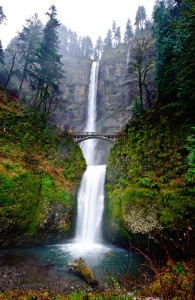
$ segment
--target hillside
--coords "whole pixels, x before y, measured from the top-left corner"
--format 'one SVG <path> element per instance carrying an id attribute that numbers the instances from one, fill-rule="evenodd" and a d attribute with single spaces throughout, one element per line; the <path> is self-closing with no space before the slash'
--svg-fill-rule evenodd
<path id="1" fill-rule="evenodd" d="M 170 255 L 174 257 L 194 254 L 194 212 L 195 208 L 194 199 L 194 185 L 195 181 L 194 174 L 194 125 L 193 116 L 187 115 L 177 107 L 165 107 L 156 106 L 152 110 L 136 116 L 130 121 L 122 135 L 114 145 L 111 150 L 108 163 L 107 172 L 107 208 L 108 220 L 105 226 L 107 230 L 106 236 L 112 241 L 125 242 L 127 247 L 130 247 L 129 241 L 145 251 L 152 251 L 156 248 L 161 251 L 165 252 L 164 256 Z"/>
<path id="2" fill-rule="evenodd" d="M 40 117 L 36 116 L 29 111 L 27 107 L 21 105 L 18 99 L 13 96 L 12 94 L 1 89 L 0 92 L 0 120 L 1 128 L 0 151 L 0 201 L 1 205 L 0 214 L 0 243 L 1 247 L 41 244 L 56 242 L 68 236 L 72 229 L 72 218 L 74 207 L 75 190 L 85 167 L 85 163 L 80 148 L 74 142 L 69 134 L 48 126 L 44 125 Z"/>

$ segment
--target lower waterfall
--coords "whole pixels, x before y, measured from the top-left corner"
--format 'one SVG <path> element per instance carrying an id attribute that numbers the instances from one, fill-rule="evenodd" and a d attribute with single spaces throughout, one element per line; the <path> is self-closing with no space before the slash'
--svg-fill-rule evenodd
<path id="1" fill-rule="evenodd" d="M 88 166 L 86 171 L 83 176 L 80 187 L 78 195 L 78 201 L 77 208 L 78 212 L 77 215 L 77 219 L 76 242 L 84 244 L 88 244 L 100 242 L 101 238 L 101 231 L 102 219 L 104 207 L 104 188 L 106 169 L 106 165 L 99 165 L 95 166 Z"/>

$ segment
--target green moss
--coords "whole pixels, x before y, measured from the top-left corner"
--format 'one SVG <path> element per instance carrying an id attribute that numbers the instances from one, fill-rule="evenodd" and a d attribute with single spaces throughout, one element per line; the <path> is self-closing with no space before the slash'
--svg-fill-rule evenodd
<path id="1" fill-rule="evenodd" d="M 147 224 L 148 220 L 147 214 L 150 210 L 154 212 L 156 220 L 156 228 L 151 227 L 150 235 L 154 233 L 161 235 L 162 231 L 170 230 L 180 235 L 185 232 L 187 227 L 193 228 L 195 219 L 194 218 L 195 205 L 194 204 L 194 191 L 192 183 L 189 179 L 193 161 L 194 141 L 192 135 L 188 138 L 191 128 L 192 121 L 186 121 L 184 116 L 174 108 L 161 110 L 154 109 L 136 117 L 127 125 L 125 130 L 111 149 L 107 167 L 107 184 L 108 194 L 107 205 L 111 218 L 120 225 L 118 235 L 124 229 L 131 237 L 134 226 L 135 225 L 131 224 L 129 216 L 133 219 L 132 211 L 135 211 L 140 223 L 146 218 L 143 224 Z"/>
<path id="2" fill-rule="evenodd" d="M 41 116 L 35 116 L 30 113 L 26 114 L 19 105 L 16 107 L 7 102 L 2 108 L 0 104 L 0 128 L 2 133 L 0 141 L 0 169 L 1 173 L 0 178 L 0 245 L 18 245 L 35 243 L 40 243 L 58 237 L 66 236 L 71 228 L 71 218 L 74 207 L 74 195 L 76 186 L 85 166 L 85 162 L 80 148 L 74 142 L 71 136 L 66 133 L 60 132 L 57 128 L 53 128 L 43 122 Z"/>

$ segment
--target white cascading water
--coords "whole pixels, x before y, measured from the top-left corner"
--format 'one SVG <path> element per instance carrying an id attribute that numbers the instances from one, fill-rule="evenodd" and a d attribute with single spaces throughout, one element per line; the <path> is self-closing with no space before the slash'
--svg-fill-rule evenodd
<path id="1" fill-rule="evenodd" d="M 101 240 L 101 229 L 102 219 L 104 207 L 104 189 L 106 169 L 106 165 L 97 165 L 98 159 L 98 155 L 96 149 L 97 139 L 90 139 L 82 142 L 81 147 L 82 151 L 87 163 L 87 168 L 83 176 L 78 193 L 77 216 L 77 224 L 75 242 L 80 243 L 84 245 L 89 245 L 97 243 Z M 86 125 L 85 132 L 96 132 L 96 101 L 97 89 L 99 62 L 93 62 L 91 72 L 89 92 L 88 101 L 88 116 Z"/>
<path id="2" fill-rule="evenodd" d="M 109 273 L 113 274 L 113 271 L 120 272 L 122 264 L 122 260 L 128 258 L 125 262 L 124 266 L 129 268 L 130 264 L 132 268 L 129 252 L 121 252 L 121 250 L 105 243 L 102 239 L 102 221 L 104 206 L 104 189 L 106 170 L 106 165 L 98 165 L 101 157 L 98 150 L 98 144 L 96 139 L 90 139 L 83 142 L 81 146 L 83 153 L 87 163 L 87 168 L 83 176 L 78 193 L 78 200 L 76 236 L 73 241 L 57 246 L 59 250 L 58 255 L 62 256 L 64 264 L 65 258 L 69 262 L 80 257 L 81 257 L 85 260 L 89 267 L 95 270 L 103 277 L 105 276 L 105 272 L 107 269 Z M 90 82 L 90 88 L 88 100 L 88 116 L 85 131 L 91 132 L 96 131 L 96 100 L 98 71 L 98 62 L 94 62 L 92 66 Z M 112 253 L 112 259 L 107 253 Z"/>

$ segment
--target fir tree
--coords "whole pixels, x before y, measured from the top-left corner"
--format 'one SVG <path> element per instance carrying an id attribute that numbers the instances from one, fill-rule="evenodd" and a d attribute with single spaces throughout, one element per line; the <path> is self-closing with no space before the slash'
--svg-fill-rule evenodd
<path id="1" fill-rule="evenodd" d="M 133 36 L 133 32 L 131 22 L 129 18 L 127 21 L 125 33 L 124 38 L 124 42 L 127 44 L 129 44 L 130 41 Z"/>
<path id="2" fill-rule="evenodd" d="M 112 33 L 110 29 L 109 29 L 107 33 L 106 37 L 104 41 L 103 50 L 106 51 L 110 50 L 112 47 Z"/>
<path id="3" fill-rule="evenodd" d="M 136 14 L 135 23 L 137 30 L 142 30 L 144 27 L 145 22 L 147 17 L 146 15 L 146 11 L 144 6 L 139 6 L 137 11 Z"/>
<path id="4" fill-rule="evenodd" d="M 82 55 L 87 58 L 91 58 L 93 54 L 93 45 L 91 40 L 89 36 L 87 36 L 83 38 L 81 43 L 81 47 Z"/>
<path id="5" fill-rule="evenodd" d="M 26 20 L 26 24 L 23 28 L 22 32 L 19 33 L 19 46 L 20 60 L 22 64 L 22 67 L 20 67 L 20 71 L 19 75 L 21 79 L 20 80 L 19 93 L 19 97 L 21 92 L 24 80 L 26 80 L 30 81 L 31 71 L 31 65 L 35 58 L 35 54 L 37 49 L 38 49 L 41 39 L 41 35 L 42 25 L 41 21 L 38 19 L 38 15 L 36 13 L 35 16 L 31 17 L 31 18 Z"/>
<path id="6" fill-rule="evenodd" d="M 99 37 L 96 43 L 94 51 L 94 60 L 98 60 L 102 57 L 101 56 L 103 49 L 103 42 L 101 37 L 99 35 Z"/>
<path id="7" fill-rule="evenodd" d="M 49 9 L 49 12 L 45 13 L 48 16 L 48 20 L 43 31 L 43 38 L 37 51 L 36 55 L 36 59 L 33 65 L 33 69 L 31 85 L 36 89 L 36 93 L 34 101 L 34 106 L 35 110 L 43 114 L 44 117 L 47 118 L 48 114 L 55 110 L 57 108 L 58 100 L 60 93 L 59 84 L 60 86 L 60 81 L 63 77 L 62 66 L 61 61 L 61 57 L 58 52 L 59 45 L 58 32 L 58 28 L 60 24 L 56 17 L 57 15 L 56 9 L 53 4 Z"/>

